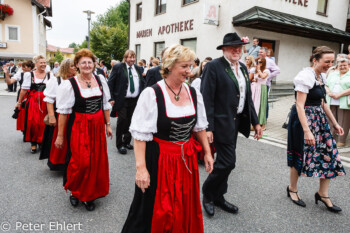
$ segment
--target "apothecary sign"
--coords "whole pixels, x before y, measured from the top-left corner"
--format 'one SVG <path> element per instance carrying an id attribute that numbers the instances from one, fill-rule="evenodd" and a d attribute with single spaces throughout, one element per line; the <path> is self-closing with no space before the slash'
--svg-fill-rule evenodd
<path id="1" fill-rule="evenodd" d="M 219 25 L 219 7 L 221 7 L 217 4 L 209 3 L 205 3 L 204 6 L 204 24 Z"/>

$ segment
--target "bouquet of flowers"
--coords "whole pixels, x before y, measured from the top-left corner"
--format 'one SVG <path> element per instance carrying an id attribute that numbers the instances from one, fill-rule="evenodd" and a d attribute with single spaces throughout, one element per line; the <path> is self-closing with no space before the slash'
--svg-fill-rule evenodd
<path id="1" fill-rule="evenodd" d="M 5 14 L 9 15 L 9 16 L 13 14 L 14 11 L 13 10 L 8 4 L 0 4 L 0 15 L 5 15 Z"/>

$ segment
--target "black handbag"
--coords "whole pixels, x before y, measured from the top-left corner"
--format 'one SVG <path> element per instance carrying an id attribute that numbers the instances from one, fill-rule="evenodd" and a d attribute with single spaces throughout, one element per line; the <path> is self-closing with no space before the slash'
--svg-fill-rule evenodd
<path id="1" fill-rule="evenodd" d="M 282 128 L 287 129 L 288 129 L 289 120 L 292 109 L 292 107 L 291 107 L 289 112 L 284 123 L 283 122 Z"/>

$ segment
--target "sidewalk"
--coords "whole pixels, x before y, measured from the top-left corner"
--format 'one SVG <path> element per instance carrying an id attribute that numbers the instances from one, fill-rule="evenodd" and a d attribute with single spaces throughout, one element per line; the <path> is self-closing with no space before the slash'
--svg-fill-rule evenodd
<path id="1" fill-rule="evenodd" d="M 17 96 L 17 92 L 9 92 L 4 89 L 7 89 L 7 85 L 4 79 L 2 78 L 0 78 L 0 96 Z M 16 87 L 19 88 L 19 87 L 20 86 Z M 14 103 L 15 105 L 15 102 Z"/>
<path id="2" fill-rule="evenodd" d="M 282 127 L 282 126 L 286 119 L 288 113 L 289 113 L 290 109 L 294 102 L 294 96 L 288 96 L 286 97 L 282 97 L 277 101 L 270 104 L 269 117 L 267 121 L 266 130 L 263 135 L 263 139 L 270 142 L 274 143 L 286 148 L 287 144 L 287 135 L 288 131 Z M 350 137 L 349 135 L 346 141 L 346 146 L 342 148 L 338 148 L 341 155 L 346 161 L 350 162 Z"/>

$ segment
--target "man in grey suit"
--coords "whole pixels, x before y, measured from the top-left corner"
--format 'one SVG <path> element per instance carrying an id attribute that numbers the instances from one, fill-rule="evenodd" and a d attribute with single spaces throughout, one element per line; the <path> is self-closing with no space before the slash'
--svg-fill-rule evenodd
<path id="1" fill-rule="evenodd" d="M 262 136 L 262 132 L 252 100 L 248 71 L 245 65 L 239 61 L 242 54 L 242 45 L 247 44 L 235 33 L 229 33 L 224 36 L 223 44 L 216 48 L 223 51 L 223 56 L 213 60 L 206 64 L 202 77 L 201 88 L 208 121 L 207 135 L 209 143 L 214 143 L 217 155 L 213 170 L 204 183 L 202 188 L 203 194 L 203 207 L 209 216 L 214 216 L 214 205 L 230 213 L 237 213 L 239 208 L 225 200 L 224 195 L 227 191 L 228 186 L 227 182 L 231 171 L 235 168 L 236 158 L 236 148 L 238 132 L 241 132 L 245 137 L 249 137 L 252 124 L 256 132 L 254 138 L 258 139 Z"/>

